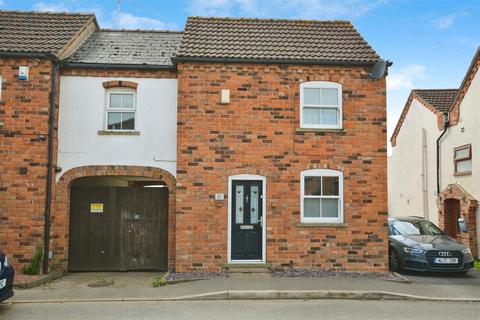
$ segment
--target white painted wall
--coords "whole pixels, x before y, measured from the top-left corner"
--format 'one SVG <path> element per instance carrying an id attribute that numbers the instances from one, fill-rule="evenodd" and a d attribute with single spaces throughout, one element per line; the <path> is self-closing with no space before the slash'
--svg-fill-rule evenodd
<path id="1" fill-rule="evenodd" d="M 177 79 L 118 78 L 62 76 L 60 84 L 60 103 L 58 135 L 59 139 L 58 165 L 63 169 L 61 173 L 57 175 L 57 180 L 64 173 L 75 167 L 90 165 L 116 165 L 149 166 L 160 168 L 166 170 L 176 176 L 176 141 Z M 105 111 L 106 91 L 101 83 L 112 80 L 124 80 L 138 83 L 137 96 L 136 129 L 141 135 L 99 135 L 98 131 L 105 130 Z"/>
<path id="2" fill-rule="evenodd" d="M 448 184 L 458 183 L 475 197 L 480 202 L 480 106 L 480 72 L 477 72 L 473 80 L 460 105 L 460 118 L 458 124 L 449 128 L 447 133 L 442 140 L 441 147 L 441 189 L 444 190 Z M 472 144 L 472 174 L 463 176 L 454 176 L 454 164 L 453 160 L 454 154 L 453 148 L 467 144 Z M 477 234 L 478 238 L 477 242 L 480 243 L 480 221 L 479 210 L 477 207 Z"/>
<path id="3" fill-rule="evenodd" d="M 436 202 L 436 139 L 441 132 L 438 129 L 436 115 L 425 107 L 414 98 L 396 140 L 396 146 L 392 148 L 392 155 L 388 159 L 388 198 L 389 215 L 394 217 L 401 216 L 422 216 L 427 218 L 435 223 L 438 223 L 438 212 Z M 422 178 L 422 133 L 425 127 L 427 147 L 426 152 L 428 166 L 426 167 L 427 181 L 427 200 L 428 210 L 424 213 L 424 202 Z"/>

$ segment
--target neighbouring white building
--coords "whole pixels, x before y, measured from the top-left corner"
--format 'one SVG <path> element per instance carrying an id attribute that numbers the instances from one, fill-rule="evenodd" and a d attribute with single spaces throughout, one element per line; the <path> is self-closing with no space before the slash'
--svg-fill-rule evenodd
<path id="1" fill-rule="evenodd" d="M 390 216 L 422 216 L 436 223 L 449 234 L 460 239 L 469 245 L 475 256 L 479 256 L 480 226 L 478 203 L 480 199 L 480 168 L 478 160 L 480 156 L 480 131 L 477 127 L 480 123 L 480 48 L 479 48 L 459 89 L 442 89 L 412 90 L 391 139 L 393 150 L 388 162 L 389 212 Z"/>

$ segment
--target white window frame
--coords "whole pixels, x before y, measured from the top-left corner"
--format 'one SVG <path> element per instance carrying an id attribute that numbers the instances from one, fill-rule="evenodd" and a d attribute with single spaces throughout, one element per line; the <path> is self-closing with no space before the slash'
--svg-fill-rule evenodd
<path id="1" fill-rule="evenodd" d="M 325 129 L 343 129 L 343 114 L 342 85 L 339 83 L 324 81 L 312 81 L 308 82 L 304 82 L 300 84 L 300 128 Z M 303 112 L 305 107 L 316 108 L 327 108 L 338 109 L 338 121 L 336 125 L 326 124 L 305 124 L 304 119 Z M 304 91 L 306 88 L 323 89 L 337 89 L 338 99 L 338 105 L 304 105 Z"/>
<path id="2" fill-rule="evenodd" d="M 137 127 L 137 111 L 136 94 L 136 90 L 127 88 L 111 88 L 106 90 L 106 95 L 105 118 L 104 125 L 106 131 L 123 132 L 129 132 L 136 131 Z M 108 114 L 111 112 L 123 112 L 134 113 L 134 129 L 108 129 Z M 110 100 L 112 94 L 129 94 L 133 95 L 133 108 L 110 108 Z"/>
<path id="3" fill-rule="evenodd" d="M 301 217 L 301 222 L 304 223 L 344 223 L 343 193 L 343 183 L 344 177 L 343 172 L 335 170 L 327 169 L 314 169 L 312 170 L 306 170 L 301 172 L 301 195 L 300 199 Z M 313 217 L 304 217 L 304 198 L 333 199 L 339 199 L 339 214 L 337 218 Z M 339 196 L 313 196 L 311 195 L 305 196 L 305 177 L 313 177 L 311 176 L 320 177 L 338 177 L 339 185 Z"/>

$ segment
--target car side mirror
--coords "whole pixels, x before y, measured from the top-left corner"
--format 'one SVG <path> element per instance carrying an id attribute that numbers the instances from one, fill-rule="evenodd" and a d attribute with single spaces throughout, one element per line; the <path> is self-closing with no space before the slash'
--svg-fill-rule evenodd
<path id="1" fill-rule="evenodd" d="M 462 233 L 466 233 L 467 231 L 467 222 L 465 218 L 463 217 L 457 219 L 459 228 Z"/>

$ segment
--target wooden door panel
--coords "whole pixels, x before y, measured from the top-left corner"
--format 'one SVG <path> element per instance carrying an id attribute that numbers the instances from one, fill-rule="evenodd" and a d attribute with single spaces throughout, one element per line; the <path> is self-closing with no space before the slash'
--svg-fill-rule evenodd
<path id="1" fill-rule="evenodd" d="M 124 221 L 125 235 L 125 261 L 127 270 L 167 270 L 168 234 L 168 190 L 165 188 L 132 188 L 130 192 L 129 203 L 125 205 L 128 209 L 127 216 Z"/>
<path id="2" fill-rule="evenodd" d="M 105 270 L 118 270 L 121 265 L 121 241 L 120 236 L 117 230 L 120 228 L 120 220 L 116 211 L 115 188 L 105 187 L 72 187 L 71 192 L 71 208 L 70 223 L 69 246 L 69 270 L 74 271 Z M 91 212 L 91 203 L 99 204 L 103 204 L 103 212 Z"/>
<path id="3" fill-rule="evenodd" d="M 111 187 L 83 187 L 71 187 L 71 202 L 69 248 L 69 271 L 113 271 L 136 270 L 167 270 L 168 238 L 168 188 L 133 188 Z M 90 213 L 90 207 L 92 203 L 103 203 L 103 213 Z"/>

